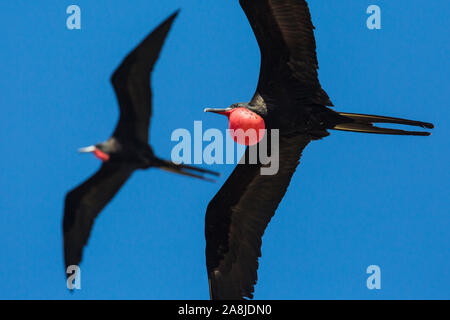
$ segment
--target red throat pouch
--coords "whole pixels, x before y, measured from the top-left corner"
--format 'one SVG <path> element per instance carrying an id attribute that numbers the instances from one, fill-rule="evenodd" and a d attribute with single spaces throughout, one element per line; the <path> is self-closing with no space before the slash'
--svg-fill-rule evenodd
<path id="1" fill-rule="evenodd" d="M 96 157 L 102 161 L 105 162 L 109 160 L 110 158 L 110 156 L 102 151 L 96 148 L 93 153 L 94 153 L 95 157 Z"/>
<path id="2" fill-rule="evenodd" d="M 229 121 L 229 125 L 230 133 L 235 142 L 239 144 L 249 146 L 257 144 L 264 137 L 265 131 L 265 123 L 263 118 L 254 112 L 249 110 L 245 108 L 236 108 L 228 115 Z"/>

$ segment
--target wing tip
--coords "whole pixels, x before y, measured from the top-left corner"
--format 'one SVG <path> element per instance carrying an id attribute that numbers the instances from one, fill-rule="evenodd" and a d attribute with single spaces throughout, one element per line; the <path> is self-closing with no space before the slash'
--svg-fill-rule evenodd
<path id="1" fill-rule="evenodd" d="M 166 17 L 166 19 L 162 24 L 170 23 L 171 24 L 177 17 L 180 13 L 181 12 L 181 8 L 176 9 L 167 19 Z"/>

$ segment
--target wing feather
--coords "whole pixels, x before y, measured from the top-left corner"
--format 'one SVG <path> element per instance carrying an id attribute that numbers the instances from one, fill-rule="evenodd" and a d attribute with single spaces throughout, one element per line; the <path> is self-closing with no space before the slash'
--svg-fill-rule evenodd
<path id="1" fill-rule="evenodd" d="M 84 247 L 87 243 L 94 221 L 101 211 L 110 201 L 115 195 L 133 172 L 133 169 L 126 167 L 107 163 L 102 165 L 99 171 L 90 178 L 67 194 L 65 201 L 63 224 L 64 244 L 64 255 L 66 268 L 71 265 L 78 265 L 81 261 Z"/>
<path id="2" fill-rule="evenodd" d="M 290 103 L 301 105 L 310 104 L 315 104 L 332 106 L 330 99 L 322 88 L 318 79 L 318 62 L 316 52 L 316 44 L 314 34 L 314 28 L 307 2 L 303 0 L 240 0 L 241 6 L 249 21 L 259 45 L 261 53 L 261 64 L 259 81 L 257 91 L 264 99 L 283 101 L 287 93 L 291 95 Z"/>
<path id="3" fill-rule="evenodd" d="M 143 142 L 148 142 L 148 132 L 152 111 L 151 74 L 167 35 L 178 12 L 175 12 L 140 43 L 123 61 L 113 74 L 111 79 L 120 107 L 120 116 L 119 121 L 113 135 L 130 139 L 136 138 Z"/>
<path id="4" fill-rule="evenodd" d="M 298 164 L 302 151 L 312 139 L 309 135 L 300 135 L 292 137 L 280 137 L 279 170 L 276 175 L 260 175 L 261 164 L 239 164 L 222 187 L 209 204 L 207 209 L 205 233 L 206 239 L 206 261 L 212 299 L 233 299 L 252 298 L 254 289 L 257 279 L 258 259 L 261 255 L 262 236 L 285 193 Z M 247 159 L 249 150 L 247 148 Z"/>

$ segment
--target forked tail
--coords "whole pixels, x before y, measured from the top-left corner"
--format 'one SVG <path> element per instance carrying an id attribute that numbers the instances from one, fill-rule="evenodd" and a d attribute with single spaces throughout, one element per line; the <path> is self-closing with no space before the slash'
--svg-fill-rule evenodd
<path id="1" fill-rule="evenodd" d="M 371 115 L 347 113 L 339 113 L 340 115 L 352 119 L 347 123 L 341 123 L 332 128 L 336 130 L 346 131 L 367 133 L 382 134 L 403 135 L 424 136 L 428 136 L 432 133 L 424 131 L 407 131 L 398 129 L 382 128 L 372 125 L 375 123 L 387 123 L 400 124 L 420 127 L 424 128 L 433 129 L 434 125 L 430 123 L 390 117 Z"/>
<path id="2" fill-rule="evenodd" d="M 179 174 L 204 180 L 211 182 L 216 182 L 216 180 L 204 176 L 208 174 L 212 175 L 217 177 L 221 175 L 217 172 L 184 164 L 176 164 L 168 160 L 158 159 L 159 164 L 158 167 L 163 170 Z"/>

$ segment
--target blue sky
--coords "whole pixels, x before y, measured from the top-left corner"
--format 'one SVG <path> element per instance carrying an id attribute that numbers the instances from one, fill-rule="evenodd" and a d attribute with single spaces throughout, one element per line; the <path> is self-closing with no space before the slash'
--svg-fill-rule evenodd
<path id="1" fill-rule="evenodd" d="M 2 39 L 0 54 L 1 150 L 0 197 L 0 299 L 208 299 L 208 289 L 204 251 L 204 217 L 207 204 L 233 169 L 234 165 L 217 165 L 210 167 L 223 173 L 217 184 L 206 183 L 155 170 L 136 173 L 97 220 L 82 262 L 82 289 L 71 295 L 65 287 L 62 248 L 62 215 L 64 194 L 96 171 L 100 163 L 94 157 L 77 155 L 77 148 L 104 140 L 111 134 L 117 120 L 119 110 L 108 78 L 126 54 L 147 34 L 177 8 L 183 9 L 169 36 L 153 75 L 154 111 L 151 128 L 151 144 L 159 156 L 168 158 L 175 143 L 169 140 L 175 128 L 192 129 L 194 120 L 202 120 L 204 128 L 227 128 L 226 119 L 201 112 L 205 106 L 225 106 L 250 99 L 256 86 L 259 70 L 259 50 L 249 25 L 237 1 L 170 0 L 166 1 L 17 1 L 0 3 L 0 27 Z M 288 191 L 264 236 L 255 299 L 450 299 L 449 136 L 449 60 L 450 44 L 448 40 L 450 1 L 390 1 L 310 0 L 310 8 L 315 26 L 322 85 L 340 111 L 387 115 L 432 122 L 437 126 L 431 137 L 401 137 L 332 132 L 331 136 L 308 146 Z M 66 27 L 66 7 L 75 3 L 82 8 L 82 30 L 69 31 Z M 366 28 L 366 8 L 371 4 L 380 5 L 382 12 L 382 29 L 371 31 Z M 368 290 L 366 286 L 366 268 L 373 264 L 381 266 L 382 290 Z"/>

